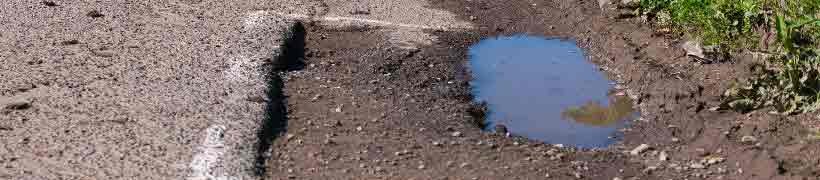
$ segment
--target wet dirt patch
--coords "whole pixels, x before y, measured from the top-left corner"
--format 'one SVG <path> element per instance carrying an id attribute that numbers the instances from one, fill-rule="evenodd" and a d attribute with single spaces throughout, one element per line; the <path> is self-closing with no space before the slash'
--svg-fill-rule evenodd
<path id="1" fill-rule="evenodd" d="M 583 51 L 570 39 L 551 39 L 520 34 L 519 35 L 494 37 L 485 39 L 471 46 L 469 50 L 470 64 L 472 75 L 471 87 L 477 101 L 487 103 L 489 110 L 487 119 L 489 127 L 500 129 L 507 129 L 510 133 L 544 141 L 550 143 L 563 144 L 586 148 L 601 147 L 614 143 L 619 135 L 617 129 L 625 126 L 628 121 L 640 116 L 632 107 L 631 99 L 612 90 L 613 82 L 605 77 L 598 67 L 586 60 Z"/>

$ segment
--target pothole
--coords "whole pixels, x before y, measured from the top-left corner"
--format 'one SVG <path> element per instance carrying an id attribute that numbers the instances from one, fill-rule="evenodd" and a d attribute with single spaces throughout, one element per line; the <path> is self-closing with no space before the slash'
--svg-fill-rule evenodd
<path id="1" fill-rule="evenodd" d="M 584 148 L 604 147 L 615 142 L 621 135 L 617 129 L 626 126 L 629 121 L 639 117 L 639 113 L 633 109 L 631 99 L 620 92 L 614 90 L 614 83 L 610 80 L 592 63 L 585 59 L 583 52 L 573 41 L 522 35 L 487 38 L 469 47 L 469 64 L 472 74 L 471 87 L 476 101 L 487 103 L 488 110 L 486 118 L 488 129 L 505 129 L 510 133 L 555 144 L 561 144 Z"/>

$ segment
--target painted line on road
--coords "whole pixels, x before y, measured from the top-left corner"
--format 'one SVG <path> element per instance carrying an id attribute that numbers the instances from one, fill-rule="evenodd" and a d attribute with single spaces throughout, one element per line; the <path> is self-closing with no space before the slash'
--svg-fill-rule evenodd
<path id="1" fill-rule="evenodd" d="M 190 180 L 227 180 L 236 179 L 236 178 L 225 176 L 218 176 L 211 170 L 220 165 L 222 161 L 222 157 L 225 151 L 224 140 L 224 134 L 227 127 L 220 125 L 214 125 L 206 129 L 206 136 L 203 142 L 199 148 L 200 152 L 194 156 L 192 161 L 189 166 L 193 172 L 187 179 Z"/>
<path id="2" fill-rule="evenodd" d="M 265 13 L 272 13 L 276 15 L 293 19 L 309 19 L 317 21 L 322 21 L 345 22 L 356 22 L 374 25 L 381 26 L 387 26 L 407 28 L 422 29 L 442 30 L 461 29 L 469 29 L 469 27 L 458 27 L 436 26 L 431 26 L 412 24 L 399 23 L 379 20 L 352 17 L 336 16 L 332 16 L 312 17 L 308 15 L 302 14 L 288 14 L 276 12 L 261 11 L 257 11 L 252 14 L 259 15 Z"/>

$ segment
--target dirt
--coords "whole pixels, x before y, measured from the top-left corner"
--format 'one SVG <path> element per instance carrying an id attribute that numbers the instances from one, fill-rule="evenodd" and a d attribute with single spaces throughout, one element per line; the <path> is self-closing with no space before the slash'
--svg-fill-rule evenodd
<path id="1" fill-rule="evenodd" d="M 760 110 L 745 114 L 710 110 L 720 104 L 720 94 L 736 79 L 750 76 L 745 67 L 757 60 L 747 53 L 738 53 L 734 60 L 721 63 L 705 64 L 687 56 L 679 46 L 683 41 L 675 36 L 661 34 L 637 17 L 622 16 L 623 10 L 599 6 L 596 1 L 508 1 L 473 0 L 469 1 L 431 1 L 432 7 L 458 14 L 460 19 L 474 23 L 474 29 L 459 31 L 427 31 L 439 37 L 437 42 L 416 49 L 396 48 L 385 44 L 390 40 L 375 27 L 363 26 L 340 28 L 308 23 L 303 69 L 284 73 L 284 89 L 287 105 L 287 127 L 273 143 L 268 176 L 273 179 L 611 179 L 818 179 L 818 144 L 808 137 L 804 124 L 813 121 L 813 115 L 781 116 Z M 484 37 L 519 33 L 575 39 L 592 62 L 596 63 L 634 99 L 643 116 L 624 130 L 624 140 L 607 148 L 582 150 L 481 131 L 476 122 L 475 106 L 469 93 L 469 69 L 465 68 L 467 47 Z M 629 152 L 643 143 L 649 145 L 649 150 L 634 155 Z"/>
<path id="2" fill-rule="evenodd" d="M 704 179 L 820 179 L 820 135 L 816 113 L 787 116 L 772 114 L 766 109 L 743 113 L 710 110 L 721 103 L 721 94 L 735 79 L 749 77 L 748 65 L 760 60 L 751 53 L 736 53 L 731 60 L 707 64 L 685 55 L 680 36 L 665 34 L 636 17 L 622 14 L 630 11 L 588 0 L 531 0 L 509 1 L 486 0 L 440 1 L 408 0 L 302 0 L 250 1 L 167 0 L 160 3 L 136 3 L 128 1 L 85 2 L 23 0 L 6 3 L 0 14 L 14 18 L 0 18 L 0 63 L 0 169 L 0 179 L 254 179 L 260 173 L 264 179 Z M 624 130 L 623 141 L 602 149 L 579 149 L 480 130 L 484 107 L 473 102 L 468 84 L 467 47 L 486 37 L 521 33 L 573 39 L 597 65 L 631 97 L 643 116 Z M 295 20 L 303 21 L 304 29 L 291 30 L 287 40 L 278 35 Z M 287 41 L 280 51 L 275 51 L 280 41 Z M 649 147 L 635 152 L 635 147 Z"/>

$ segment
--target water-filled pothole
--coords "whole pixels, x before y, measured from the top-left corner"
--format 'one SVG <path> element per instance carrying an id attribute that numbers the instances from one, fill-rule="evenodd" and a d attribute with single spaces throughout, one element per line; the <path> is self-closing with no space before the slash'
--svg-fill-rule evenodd
<path id="1" fill-rule="evenodd" d="M 522 35 L 486 38 L 469 48 L 469 63 L 472 73 L 471 87 L 476 100 L 487 103 L 489 111 L 486 117 L 489 129 L 503 123 L 510 133 L 555 144 L 562 144 L 585 148 L 601 147 L 614 143 L 619 136 L 618 128 L 624 127 L 629 120 L 639 117 L 638 113 L 633 110 L 631 99 L 612 90 L 613 83 L 593 64 L 585 59 L 583 52 L 571 41 Z"/>

